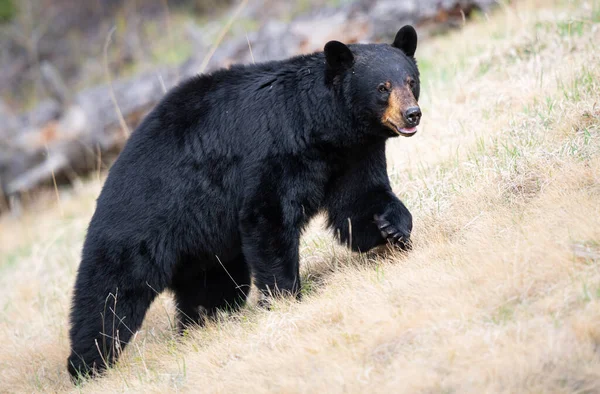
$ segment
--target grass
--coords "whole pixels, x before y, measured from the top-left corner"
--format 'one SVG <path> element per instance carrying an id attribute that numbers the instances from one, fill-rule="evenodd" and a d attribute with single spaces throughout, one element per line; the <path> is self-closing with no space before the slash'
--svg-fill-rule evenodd
<path id="1" fill-rule="evenodd" d="M 269 313 L 256 308 L 253 303 L 235 314 L 224 314 L 219 322 L 177 338 L 171 330 L 174 312 L 171 297 L 163 294 L 151 309 L 142 328 L 118 365 L 103 378 L 73 388 L 66 375 L 65 360 L 68 353 L 67 318 L 72 286 L 85 231 L 102 181 L 89 181 L 77 192 L 61 196 L 62 215 L 55 207 L 41 207 L 18 221 L 4 217 L 0 222 L 0 392 L 72 391 L 95 392 L 135 391 L 238 392 L 406 392 L 591 393 L 600 391 L 600 55 L 596 48 L 600 38 L 597 1 L 524 0 L 508 5 L 452 34 L 423 42 L 417 53 L 424 67 L 422 94 L 424 122 L 416 137 L 391 141 L 388 150 L 389 170 L 394 188 L 415 215 L 414 250 L 408 255 L 393 253 L 355 255 L 338 246 L 316 220 L 304 236 L 301 247 L 304 300 L 300 303 L 280 299 Z"/>

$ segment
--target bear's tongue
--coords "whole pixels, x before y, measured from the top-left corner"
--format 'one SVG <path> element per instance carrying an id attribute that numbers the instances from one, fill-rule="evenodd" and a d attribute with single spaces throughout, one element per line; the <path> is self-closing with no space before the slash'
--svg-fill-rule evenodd
<path id="1" fill-rule="evenodd" d="M 402 128 L 401 127 L 400 132 L 407 134 L 412 134 L 416 132 L 417 131 L 417 127 L 413 127 L 411 128 Z"/>

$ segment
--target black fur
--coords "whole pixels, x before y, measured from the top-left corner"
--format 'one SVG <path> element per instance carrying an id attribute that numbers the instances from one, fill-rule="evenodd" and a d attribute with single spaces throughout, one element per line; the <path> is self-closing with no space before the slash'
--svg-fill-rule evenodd
<path id="1" fill-rule="evenodd" d="M 69 371 L 73 377 L 101 371 L 113 362 L 138 328 L 155 296 L 168 288 L 175 293 L 181 328 L 213 315 L 218 309 L 239 307 L 245 301 L 252 280 L 263 293 L 299 293 L 299 238 L 305 224 L 319 211 L 327 212 L 330 227 L 355 251 L 366 251 L 387 241 L 388 235 L 377 227 L 382 219 L 401 247 L 408 242 L 412 226 L 411 214 L 392 192 L 386 170 L 385 141 L 396 134 L 379 122 L 386 107 L 386 96 L 376 89 L 384 81 L 400 84 L 409 77 L 418 82 L 418 70 L 413 59 L 391 45 L 346 45 L 330 44 L 329 65 L 323 52 L 276 62 L 236 67 L 192 78 L 172 90 L 134 132 L 108 176 L 89 227 L 76 281 L 71 316 Z"/>

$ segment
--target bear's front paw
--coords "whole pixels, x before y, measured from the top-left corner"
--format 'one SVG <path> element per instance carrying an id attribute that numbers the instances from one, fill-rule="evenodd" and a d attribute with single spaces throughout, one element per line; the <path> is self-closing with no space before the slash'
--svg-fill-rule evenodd
<path id="1" fill-rule="evenodd" d="M 374 215 L 374 220 L 383 238 L 387 240 L 392 245 L 402 250 L 408 250 L 412 249 L 412 244 L 410 238 L 410 230 L 404 226 L 400 224 L 391 223 L 384 215 L 378 215 Z"/>
<path id="2" fill-rule="evenodd" d="M 274 294 L 270 292 L 266 293 L 261 292 L 258 299 L 257 304 L 259 308 L 267 310 L 271 310 L 272 303 L 274 298 L 281 297 L 293 297 L 298 301 L 302 301 L 302 294 L 300 290 L 296 287 L 291 291 L 278 291 Z"/>

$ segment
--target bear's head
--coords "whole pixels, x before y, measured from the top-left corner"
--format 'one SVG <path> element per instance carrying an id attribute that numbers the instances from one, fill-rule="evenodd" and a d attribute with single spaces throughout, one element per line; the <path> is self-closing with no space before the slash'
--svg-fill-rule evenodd
<path id="1" fill-rule="evenodd" d="M 415 134 L 421 118 L 421 111 L 418 104 L 420 89 L 419 73 L 414 55 L 417 47 L 417 34 L 412 26 L 406 25 L 398 31 L 392 44 L 358 44 L 346 45 L 337 41 L 330 41 L 325 46 L 326 69 L 328 81 L 341 91 L 354 116 L 372 133 L 385 136 L 411 136 Z"/>

